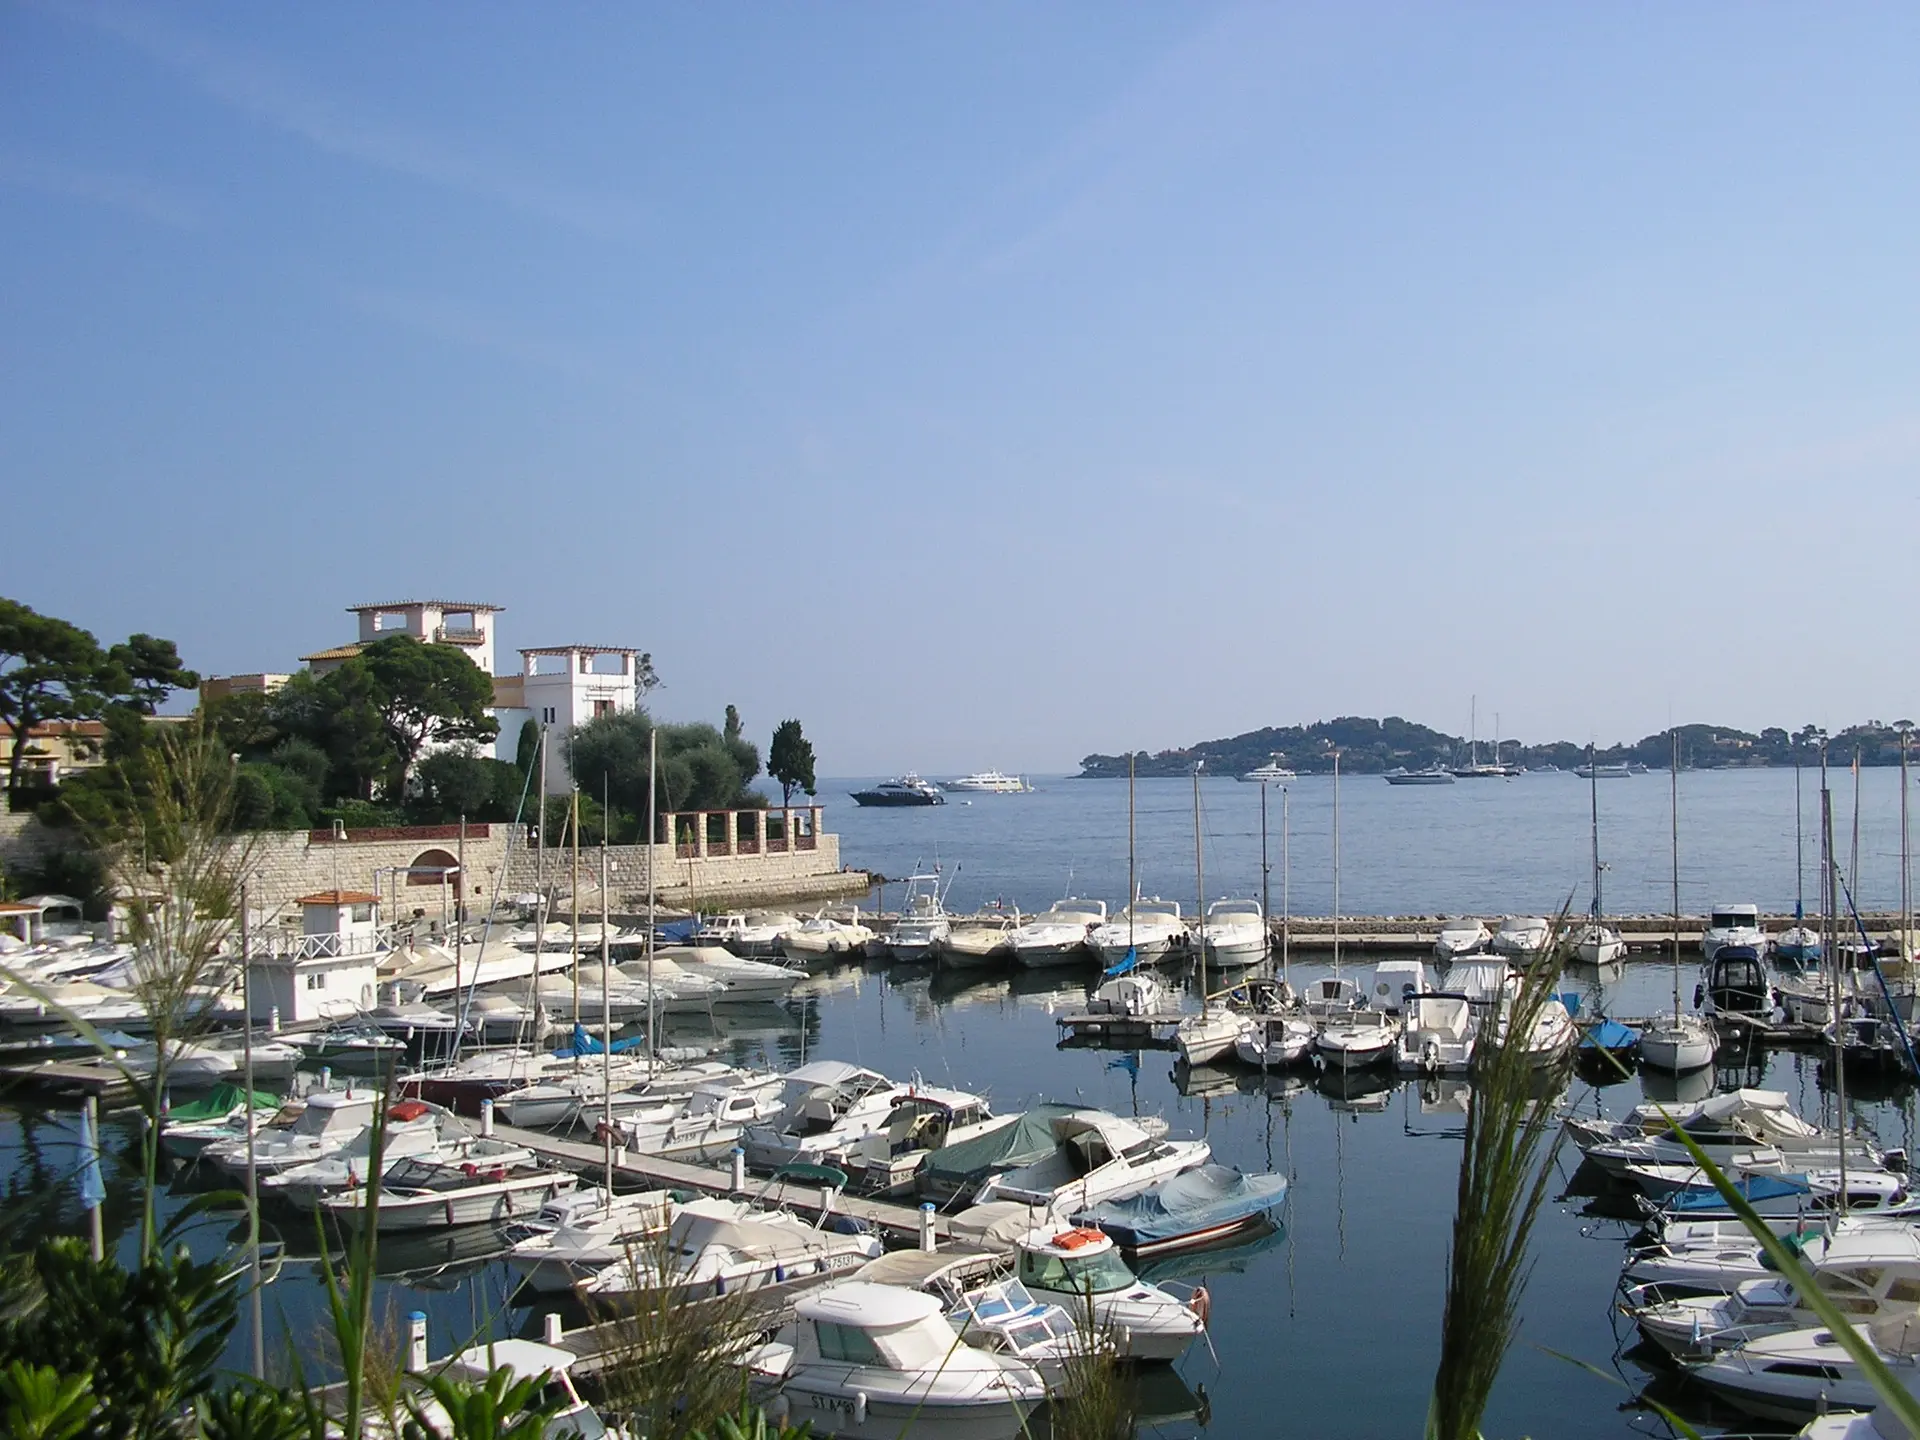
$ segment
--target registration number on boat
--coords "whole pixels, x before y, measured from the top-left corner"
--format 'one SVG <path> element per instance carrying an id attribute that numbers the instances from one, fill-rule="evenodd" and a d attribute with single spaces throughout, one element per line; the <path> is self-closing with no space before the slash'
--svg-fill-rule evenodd
<path id="1" fill-rule="evenodd" d="M 813 1409 L 851 1415 L 855 1408 L 854 1400 L 848 1398 L 816 1394 L 811 1397 Z"/>

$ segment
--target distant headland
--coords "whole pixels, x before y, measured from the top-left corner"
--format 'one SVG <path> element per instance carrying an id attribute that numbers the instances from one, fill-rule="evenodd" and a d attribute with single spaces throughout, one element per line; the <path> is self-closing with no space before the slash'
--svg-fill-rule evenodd
<path id="1" fill-rule="evenodd" d="M 1570 769 L 1587 762 L 1587 746 L 1566 740 L 1532 746 L 1510 739 L 1481 738 L 1476 743 L 1393 715 L 1384 719 L 1341 717 L 1304 726 L 1269 727 L 1176 749 L 1134 755 L 1135 773 L 1141 777 L 1187 775 L 1198 762 L 1210 775 L 1245 774 L 1273 759 L 1300 774 L 1330 772 L 1336 750 L 1344 771 L 1363 774 L 1466 763 L 1475 756 L 1531 769 Z M 1811 724 L 1792 731 L 1774 726 L 1753 734 L 1727 725 L 1691 724 L 1677 727 L 1683 769 L 1759 768 L 1817 763 L 1821 740 L 1826 740 L 1830 763 L 1851 764 L 1857 752 L 1862 765 L 1898 765 L 1901 730 L 1913 728 L 1906 720 L 1886 724 L 1876 719 L 1829 735 Z M 1669 728 L 1630 743 L 1596 749 L 1595 758 L 1603 766 L 1638 765 L 1665 770 L 1670 766 L 1675 730 Z M 1079 778 L 1124 778 L 1128 772 L 1127 755 L 1086 755 Z"/>

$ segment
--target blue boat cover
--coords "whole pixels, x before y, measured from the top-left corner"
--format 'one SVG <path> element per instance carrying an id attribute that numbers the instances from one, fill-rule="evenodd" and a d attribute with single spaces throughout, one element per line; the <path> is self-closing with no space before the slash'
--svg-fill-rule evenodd
<path id="1" fill-rule="evenodd" d="M 1639 1032 L 1635 1029 L 1610 1019 L 1602 1019 L 1591 1025 L 1579 1044 L 1579 1049 L 1591 1051 L 1595 1050 L 1616 1051 L 1627 1050 L 1639 1042 Z"/>
<path id="2" fill-rule="evenodd" d="M 605 1046 L 585 1030 L 584 1026 L 575 1025 L 570 1045 L 553 1053 L 560 1057 L 604 1054 L 610 1049 L 612 1053 L 622 1053 L 645 1045 L 646 1037 L 642 1036 L 616 1041 L 609 1047 Z"/>
<path id="3" fill-rule="evenodd" d="M 655 925 L 654 934 L 658 941 L 670 944 L 684 944 L 690 941 L 700 922 L 695 916 L 671 922 L 662 922 Z"/>
<path id="4" fill-rule="evenodd" d="M 1750 1203 L 1754 1203 L 1790 1197 L 1804 1197 L 1810 1193 L 1810 1188 L 1804 1177 L 1761 1175 L 1748 1177 L 1734 1183 L 1734 1190 Z M 1705 1189 L 1690 1189 L 1675 1194 L 1665 1207 L 1671 1211 L 1721 1210 L 1726 1203 L 1718 1190 L 1710 1186 Z"/>
<path id="5" fill-rule="evenodd" d="M 1098 1226 L 1126 1250 L 1163 1244 L 1189 1236 L 1199 1236 L 1223 1226 L 1264 1214 L 1280 1205 L 1288 1185 L 1281 1174 L 1248 1175 L 1227 1166 L 1212 1163 L 1181 1174 L 1138 1196 L 1104 1202 L 1073 1216 L 1075 1224 Z"/>

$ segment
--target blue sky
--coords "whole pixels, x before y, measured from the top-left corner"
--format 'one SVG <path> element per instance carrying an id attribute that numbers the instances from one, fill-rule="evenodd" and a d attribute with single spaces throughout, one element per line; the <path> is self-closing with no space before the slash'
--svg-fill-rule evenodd
<path id="1" fill-rule="evenodd" d="M 25 3 L 0 8 L 0 463 L 11 501 L 4 592 L 116 638 L 138 628 L 172 636 L 204 671 L 269 670 L 351 634 L 345 604 L 446 592 L 505 605 L 504 644 L 632 643 L 652 651 L 674 719 L 740 706 L 754 735 L 801 716 L 829 773 L 1065 768 L 1086 751 L 1153 747 L 1342 713 L 1398 714 L 1464 732 L 1471 695 L 1510 737 L 1615 740 L 1684 720 L 1825 725 L 1920 713 L 1909 661 L 1920 433 L 1915 237 L 1920 10 L 1890 6 L 1682 5 L 271 6 Z"/>

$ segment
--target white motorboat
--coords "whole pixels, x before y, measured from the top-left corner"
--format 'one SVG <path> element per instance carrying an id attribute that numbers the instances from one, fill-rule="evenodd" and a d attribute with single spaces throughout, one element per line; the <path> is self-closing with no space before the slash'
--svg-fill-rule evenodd
<path id="1" fill-rule="evenodd" d="M 1456 779 L 1454 772 L 1436 764 L 1417 770 L 1409 770 L 1404 767 L 1397 767 L 1386 772 L 1383 778 L 1392 786 L 1433 786 L 1454 784 Z"/>
<path id="2" fill-rule="evenodd" d="M 708 1081 L 697 1086 L 684 1105 L 671 1103 L 646 1111 L 631 1112 L 615 1117 L 614 1130 L 617 1145 L 636 1153 L 697 1162 L 720 1159 L 742 1140 L 746 1127 L 778 1113 L 782 1105 L 780 1077 L 766 1076 L 753 1079 Z"/>
<path id="3" fill-rule="evenodd" d="M 1125 959 L 1130 951 L 1136 955 L 1138 963 L 1150 964 L 1164 959 L 1176 951 L 1185 952 L 1191 944 L 1191 933 L 1177 902 L 1154 897 L 1138 899 L 1091 932 L 1089 942 L 1103 964 L 1110 967 Z"/>
<path id="4" fill-rule="evenodd" d="M 813 964 L 837 958 L 864 955 L 867 946 L 874 938 L 874 931 L 862 924 L 840 920 L 820 913 L 798 922 L 782 933 L 780 941 L 782 951 L 789 960 L 805 964 Z"/>
<path id="5" fill-rule="evenodd" d="M 603 1189 L 597 1192 L 597 1203 L 584 1207 L 550 1204 L 532 1222 L 532 1233 L 517 1241 L 507 1254 L 507 1264 L 533 1291 L 549 1294 L 568 1292 L 603 1269 L 625 1259 L 668 1227 L 672 1201 L 668 1191 L 657 1190 L 607 1197 Z"/>
<path id="6" fill-rule="evenodd" d="M 930 962 L 935 958 L 941 944 L 951 933 L 953 923 L 941 905 L 938 875 L 916 875 L 908 877 L 907 898 L 901 915 L 887 930 L 880 941 L 896 963 L 909 964 Z"/>
<path id="7" fill-rule="evenodd" d="M 1034 1163 L 1003 1171 L 985 1181 L 974 1197 L 977 1205 L 1006 1200 L 1042 1206 L 1054 1211 L 1083 1210 L 1102 1201 L 1136 1194 L 1180 1173 L 1206 1163 L 1212 1154 L 1205 1140 L 1177 1141 L 1153 1134 L 1134 1121 L 1098 1110 L 1079 1110 L 1056 1118 L 1050 1123 L 1055 1145 L 1053 1153 Z"/>
<path id="8" fill-rule="evenodd" d="M 379 1096 L 371 1090 L 311 1093 L 291 1126 L 266 1126 L 253 1137 L 253 1162 L 257 1173 L 268 1174 L 336 1154 L 371 1125 Z M 245 1135 L 210 1145 L 203 1152 L 203 1157 L 231 1173 L 244 1173 L 248 1162 Z"/>
<path id="9" fill-rule="evenodd" d="M 797 917 L 783 912 L 750 911 L 709 917 L 692 935 L 693 943 L 703 946 L 717 945 L 742 958 L 768 958 L 781 956 L 781 936 L 798 923 Z"/>
<path id="10" fill-rule="evenodd" d="M 710 978 L 719 982 L 724 990 L 715 1003 L 741 1003 L 780 998 L 800 982 L 804 975 L 792 967 L 739 957 L 719 945 L 700 943 L 684 946 L 662 947 L 653 954 L 656 970 L 662 961 L 671 962 L 686 974 Z M 637 958 L 620 961 L 615 967 L 629 979 L 646 980 L 646 961 Z"/>
<path id="11" fill-rule="evenodd" d="M 1364 1006 L 1365 999 L 1357 983 L 1348 977 L 1331 976 L 1310 981 L 1302 998 L 1303 1014 L 1317 1026 L 1344 1019 Z"/>
<path id="12" fill-rule="evenodd" d="M 165 1068 L 167 1084 L 181 1088 L 208 1087 L 235 1078 L 241 1069 L 242 1059 L 239 1053 L 201 1043 L 183 1040 L 172 1040 L 167 1045 Z M 160 1066 L 161 1055 L 157 1045 L 150 1043 L 121 1051 L 120 1064 L 136 1077 L 152 1078 Z"/>
<path id="13" fill-rule="evenodd" d="M 856 1140 L 888 1123 L 895 1102 L 911 1090 L 874 1071 L 840 1061 L 816 1061 L 783 1075 L 782 1109 L 774 1119 L 746 1128 L 742 1138 L 748 1165 L 769 1171 L 791 1163 L 835 1163 Z"/>
<path id="14" fill-rule="evenodd" d="M 1035 1298 L 1059 1304 L 1078 1320 L 1114 1339 L 1119 1357 L 1144 1361 L 1176 1361 L 1205 1329 L 1205 1320 L 1198 1310 L 1157 1286 L 1140 1280 L 1126 1265 L 1113 1240 L 1097 1229 L 1053 1227 L 1034 1228 L 1017 1242 L 1017 1278 Z"/>
<path id="15" fill-rule="evenodd" d="M 583 963 L 573 975 L 556 975 L 542 982 L 537 992 L 540 1003 L 552 1014 L 569 1015 L 577 999 L 580 1014 L 597 1022 L 606 1017 L 615 1026 L 647 1020 L 650 1014 L 665 1013 L 668 998 L 664 990 L 650 990 L 644 981 L 635 982 L 617 968 Z"/>
<path id="16" fill-rule="evenodd" d="M 1243 967 L 1257 964 L 1268 956 L 1271 941 L 1265 917 L 1258 901 L 1221 899 L 1208 906 L 1204 928 L 1204 953 L 1209 964 L 1221 967 Z"/>
<path id="17" fill-rule="evenodd" d="M 205 1100 L 169 1111 L 161 1126 L 161 1147 L 169 1154 L 184 1160 L 195 1160 L 210 1146 L 234 1139 L 243 1145 L 248 1132 L 258 1135 L 270 1123 L 289 1127 L 304 1107 L 300 1101 L 287 1105 L 271 1094 L 256 1092 L 250 1104 L 245 1090 L 229 1086 L 218 1089 Z"/>
<path id="18" fill-rule="evenodd" d="M 493 940 L 451 950 L 435 943 L 411 946 L 389 952 L 379 964 L 382 987 L 400 982 L 409 989 L 409 997 L 452 1003 L 458 995 L 473 990 L 519 982 L 523 986 L 532 977 L 566 969 L 572 964 L 572 955 L 564 948 L 537 953 L 506 941 Z"/>
<path id="19" fill-rule="evenodd" d="M 1761 1336 L 1688 1367 L 1690 1377 L 1751 1415 L 1796 1424 L 1833 1409 L 1871 1410 L 1878 1402 L 1878 1393 L 1847 1349 L 1825 1327 L 1811 1327 Z M 1856 1328 L 1863 1331 L 1877 1354 L 1898 1376 L 1909 1376 L 1920 1363 L 1920 1315 L 1909 1310 Z"/>
<path id="20" fill-rule="evenodd" d="M 1178 1013 L 1178 1006 L 1162 981 L 1151 972 L 1134 969 L 1103 980 L 1090 997 L 1086 1007 L 1089 1013 L 1137 1019 L 1167 1016 Z"/>
<path id="21" fill-rule="evenodd" d="M 858 1178 L 862 1190 L 889 1195 L 913 1190 L 917 1173 L 930 1153 L 947 1146 L 958 1145 L 1013 1125 L 1019 1116 L 995 1116 L 984 1099 L 968 1092 L 917 1085 L 896 1100 L 884 1124 L 854 1142 L 845 1152 L 847 1173 Z"/>
<path id="22" fill-rule="evenodd" d="M 1381 959 L 1375 966 L 1366 1003 L 1374 1009 L 1390 1015 L 1400 1014 L 1410 999 L 1431 989 L 1424 964 L 1416 958 Z"/>
<path id="23" fill-rule="evenodd" d="M 1701 950 L 1709 964 L 1721 948 L 1730 945 L 1751 947 L 1758 955 L 1766 955 L 1769 941 L 1760 919 L 1758 907 L 1751 904 L 1721 904 L 1713 907 L 1707 924 L 1702 933 Z"/>
<path id="24" fill-rule="evenodd" d="M 1396 1069 L 1402 1072 L 1435 1075 L 1465 1074 L 1471 1067 L 1478 1027 L 1471 1003 L 1464 995 L 1442 992 L 1427 992 L 1409 997 L 1405 1005 L 1402 1031 L 1396 1041 L 1394 1055 Z"/>
<path id="25" fill-rule="evenodd" d="M 1484 923 L 1475 917 L 1461 917 L 1443 922 L 1433 948 L 1434 956 L 1443 963 L 1468 955 L 1479 953 L 1491 944 L 1491 935 Z"/>
<path id="26" fill-rule="evenodd" d="M 982 969 L 1002 966 L 1014 959 L 1013 936 L 1019 922 L 1016 915 L 953 922 L 947 934 L 934 946 L 936 964 L 943 969 Z"/>
<path id="27" fill-rule="evenodd" d="M 1040 1372 L 1052 1397 L 1071 1395 L 1075 1383 L 1074 1362 L 1087 1352 L 1088 1339 L 1100 1346 L 1103 1337 L 1083 1330 L 1060 1304 L 1035 1299 L 1018 1280 L 1008 1276 L 966 1288 L 946 1306 L 946 1319 L 965 1343 L 1029 1363 Z M 1111 1340 L 1103 1348 L 1112 1349 Z"/>
<path id="28" fill-rule="evenodd" d="M 1537 1009 L 1529 1032 L 1519 1039 L 1526 1049 L 1530 1063 L 1538 1069 L 1558 1063 L 1570 1054 L 1579 1041 L 1580 1033 L 1564 1004 L 1558 998 L 1548 997 Z M 1521 982 L 1516 976 L 1507 981 L 1500 1003 L 1494 1011 L 1492 1043 L 1497 1046 L 1508 1044 L 1508 1033 Z"/>
<path id="29" fill-rule="evenodd" d="M 744 1362 L 753 1391 L 769 1397 L 775 1420 L 812 1426 L 813 1432 L 856 1440 L 892 1440 L 909 1433 L 935 1440 L 1000 1440 L 1025 1432 L 1027 1416 L 1047 1398 L 1047 1384 L 1038 1369 L 1020 1359 L 959 1343 L 938 1299 L 921 1291 L 851 1280 L 815 1291 L 797 1302 L 795 1324 L 749 1354 Z"/>
<path id="30" fill-rule="evenodd" d="M 505 1221 L 535 1214 L 555 1196 L 573 1188 L 577 1182 L 573 1174 L 503 1161 L 445 1164 L 414 1157 L 385 1172 L 377 1183 L 328 1195 L 319 1200 L 320 1210 L 357 1229 L 370 1220 L 381 1235 Z"/>
<path id="31" fill-rule="evenodd" d="M 1329 1020 L 1320 1030 L 1315 1047 L 1316 1058 L 1329 1069 L 1340 1072 L 1359 1070 L 1390 1063 L 1394 1058 L 1401 1027 L 1397 1018 L 1369 1008 L 1359 1008 L 1340 1018 Z"/>
<path id="32" fill-rule="evenodd" d="M 1039 968 L 1083 962 L 1092 954 L 1089 944 L 1090 934 L 1106 920 L 1106 902 L 1068 897 L 1056 902 L 1049 910 L 1014 929 L 1009 941 L 1015 962 L 1025 968 Z"/>
<path id="33" fill-rule="evenodd" d="M 1251 783 L 1279 783 L 1293 780 L 1297 777 L 1295 772 L 1280 762 L 1280 757 L 1277 754 L 1261 765 L 1236 777 L 1239 781 Z"/>
<path id="34" fill-rule="evenodd" d="M 321 1196 L 351 1184 L 364 1184 L 372 1171 L 373 1126 L 369 1123 L 328 1156 L 281 1168 L 260 1177 L 261 1197 L 276 1199 L 298 1207 L 311 1207 Z M 447 1140 L 467 1132 L 448 1112 L 418 1101 L 402 1101 L 391 1106 L 382 1130 L 382 1168 L 408 1158 L 438 1154 Z M 443 1119 L 455 1122 L 443 1129 Z"/>
<path id="35" fill-rule="evenodd" d="M 989 770 L 945 781 L 938 782 L 941 789 L 951 793 L 976 794 L 1003 794 L 1030 793 L 1033 788 L 1023 777 L 1006 775 L 996 770 Z"/>
<path id="36" fill-rule="evenodd" d="M 1552 927 L 1545 918 L 1509 916 L 1503 919 L 1492 939 L 1492 948 L 1495 953 L 1524 964 L 1540 958 L 1552 942 Z"/>
<path id="37" fill-rule="evenodd" d="M 1740 1156 L 1764 1151 L 1780 1158 L 1782 1169 L 1800 1170 L 1838 1167 L 1842 1149 L 1839 1137 L 1801 1119 L 1790 1110 L 1782 1092 L 1745 1089 L 1711 1097 L 1677 1122 L 1677 1127 L 1716 1163 L 1727 1169 Z M 1581 1146 L 1587 1159 L 1616 1175 L 1632 1164 L 1694 1165 L 1692 1154 L 1671 1128 L 1659 1127 L 1635 1133 L 1629 1125 L 1625 1133 Z M 1846 1163 L 1860 1169 L 1880 1169 L 1885 1157 L 1866 1141 L 1850 1139 L 1845 1146 Z"/>
<path id="38" fill-rule="evenodd" d="M 541 1397 L 553 1403 L 553 1412 L 544 1420 L 542 1434 L 554 1440 L 630 1440 L 630 1432 L 617 1425 L 608 1425 L 580 1396 L 568 1372 L 579 1357 L 569 1349 L 524 1339 L 500 1339 L 473 1346 L 447 1362 L 446 1369 L 478 1388 L 497 1370 L 506 1369 L 514 1382 L 539 1381 Z M 415 1400 L 428 1435 L 456 1434 L 459 1429 L 431 1395 Z M 363 1431 L 369 1440 L 389 1440 L 386 1427 L 370 1420 Z"/>
<path id="39" fill-rule="evenodd" d="M 1247 1017 L 1230 1006 L 1224 998 L 1214 997 L 1208 1000 L 1200 1013 L 1182 1017 L 1175 1030 L 1175 1045 L 1182 1061 L 1189 1066 L 1200 1065 L 1233 1053 Z"/>
<path id="40" fill-rule="evenodd" d="M 1246 1017 L 1235 1043 L 1235 1054 L 1241 1062 L 1264 1070 L 1277 1069 L 1301 1063 L 1311 1055 L 1316 1037 L 1315 1026 L 1295 1012 L 1256 1013 Z"/>
<path id="41" fill-rule="evenodd" d="M 637 1293 L 670 1287 L 680 1299 L 696 1299 L 811 1276 L 827 1276 L 852 1271 L 882 1253 L 882 1244 L 874 1235 L 813 1227 L 791 1213 L 760 1210 L 744 1202 L 708 1196 L 677 1205 L 662 1243 L 637 1248 L 619 1263 L 609 1265 L 575 1288 L 587 1303 L 621 1305 Z"/>
<path id="42" fill-rule="evenodd" d="M 1628 1297 L 1628 1311 L 1645 1335 L 1669 1353 L 1683 1360 L 1700 1360 L 1762 1335 L 1819 1325 L 1819 1318 L 1784 1276 L 1774 1275 L 1743 1282 L 1730 1294 L 1659 1300 L 1633 1294 Z M 1802 1249 L 1802 1258 L 1820 1290 L 1857 1323 L 1894 1314 L 1912 1314 L 1920 1305 L 1920 1233 L 1909 1227 L 1876 1227 L 1813 1237 Z"/>

